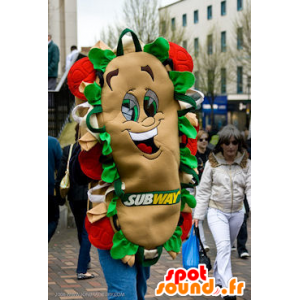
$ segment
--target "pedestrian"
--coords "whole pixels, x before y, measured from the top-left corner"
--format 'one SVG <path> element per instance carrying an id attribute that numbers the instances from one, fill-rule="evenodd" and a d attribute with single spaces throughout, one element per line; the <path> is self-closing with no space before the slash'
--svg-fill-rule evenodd
<path id="1" fill-rule="evenodd" d="M 213 269 L 215 279 L 218 286 L 224 287 L 228 288 L 228 281 L 232 278 L 231 259 L 231 247 L 238 234 L 244 219 L 243 202 L 245 193 L 251 206 L 251 169 L 245 143 L 243 137 L 237 128 L 232 125 L 227 125 L 218 133 L 219 140 L 214 150 L 210 155 L 205 167 L 197 194 L 197 205 L 195 209 L 194 217 L 193 221 L 196 227 L 199 225 L 199 220 L 203 220 L 208 209 L 207 216 L 208 224 L 216 245 L 217 253 Z M 221 296 L 225 299 L 236 299 L 236 296 L 228 296 Z"/>
<path id="2" fill-rule="evenodd" d="M 88 184 L 79 185 L 70 177 L 70 188 L 68 192 L 67 197 L 72 212 L 75 220 L 77 231 L 78 240 L 80 247 L 76 271 L 78 280 L 94 278 L 94 275 L 87 272 L 90 265 L 90 261 L 91 259 L 90 254 L 91 244 L 88 238 L 87 232 L 85 228 L 85 219 L 87 210 L 88 192 Z M 69 154 L 71 148 L 71 144 L 63 148 L 63 153 L 60 165 L 58 172 L 57 179 L 58 185 L 65 175 L 65 173 L 67 166 Z M 78 144 L 78 138 L 79 124 L 77 124 L 75 128 L 75 142 L 72 147 L 72 150 L 70 158 L 74 155 L 74 146 L 76 147 Z"/>
<path id="3" fill-rule="evenodd" d="M 210 151 L 207 147 L 208 145 L 208 141 L 209 137 L 208 133 L 204 130 L 202 129 L 201 128 L 197 134 L 197 150 L 196 155 L 198 166 L 197 165 L 199 179 L 199 183 L 201 181 L 201 177 L 206 163 L 207 162 Z M 199 229 L 200 237 L 206 252 L 210 250 L 209 246 L 206 244 L 206 240 L 203 227 L 203 221 L 199 221 Z M 199 184 L 196 188 L 196 190 L 199 186 Z"/>
<path id="4" fill-rule="evenodd" d="M 58 75 L 58 66 L 60 55 L 58 46 L 52 41 L 52 35 L 48 33 L 48 90 L 55 90 L 56 86 L 56 83 Z"/>
<path id="5" fill-rule="evenodd" d="M 246 243 L 248 238 L 247 221 L 248 217 L 249 219 L 249 215 L 250 209 L 249 211 L 249 206 L 246 195 L 245 194 L 244 203 L 244 220 L 237 237 L 237 248 L 239 257 L 243 259 L 250 257 L 249 253 L 246 247 Z M 250 131 L 249 129 L 248 133 L 245 138 L 246 138 L 247 151 L 248 153 L 249 159 L 251 159 L 251 140 Z"/>
<path id="6" fill-rule="evenodd" d="M 104 275 L 107 284 L 108 292 L 107 290 L 108 299 L 116 299 L 123 295 L 123 300 L 144 300 L 147 289 L 147 281 L 150 276 L 150 267 L 144 267 L 136 261 L 132 267 L 127 264 L 123 263 L 121 259 L 114 259 L 111 257 L 110 250 L 105 250 L 97 249 L 98 251 L 99 259 Z M 78 156 L 81 151 L 80 145 L 76 144 L 74 148 L 74 154 L 70 162 L 70 178 L 78 184 L 87 184 L 93 180 L 86 176 L 82 171 L 79 163 Z"/>
<path id="7" fill-rule="evenodd" d="M 212 127 L 210 124 L 207 124 L 205 128 L 205 130 L 208 134 L 209 140 L 211 139 L 211 135 Z"/>
<path id="8" fill-rule="evenodd" d="M 59 216 L 59 208 L 60 200 L 58 196 L 59 191 L 56 190 L 55 185 L 55 173 L 59 168 L 62 152 L 59 142 L 55 137 L 48 136 L 48 243 L 51 239 L 56 230 L 58 224 Z"/>
<path id="9" fill-rule="evenodd" d="M 250 124 L 248 133 L 246 141 L 247 149 L 249 156 L 250 161 L 251 159 L 251 124 Z"/>
<path id="10" fill-rule="evenodd" d="M 215 126 L 213 127 L 209 124 L 207 124 L 205 130 L 208 134 L 208 142 L 207 149 L 210 151 L 212 151 L 216 145 L 218 141 L 219 136 L 218 138 L 216 127 Z"/>
<path id="11" fill-rule="evenodd" d="M 238 234 L 237 239 L 237 249 L 239 257 L 243 259 L 250 257 L 249 253 L 246 247 L 246 243 L 248 238 L 247 224 L 247 220 L 249 216 L 249 207 L 246 195 L 245 196 L 243 210 L 244 208 L 244 219 L 241 227 Z"/>
<path id="12" fill-rule="evenodd" d="M 66 71 L 71 67 L 74 62 L 76 57 L 79 52 L 76 45 L 72 45 L 70 49 L 71 53 L 68 54 L 66 58 L 66 62 L 65 71 Z"/>
<path id="13" fill-rule="evenodd" d="M 211 151 L 207 148 L 208 143 L 209 139 L 209 135 L 208 134 L 205 130 L 202 129 L 201 128 L 197 134 L 197 151 L 196 156 L 198 164 L 198 170 L 199 174 L 198 174 L 200 181 L 201 179 L 201 177 L 204 170 L 205 164 Z"/>

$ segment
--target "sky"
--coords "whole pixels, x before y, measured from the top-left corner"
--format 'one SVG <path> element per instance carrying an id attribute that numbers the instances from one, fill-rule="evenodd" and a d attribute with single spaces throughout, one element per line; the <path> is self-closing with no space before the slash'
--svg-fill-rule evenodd
<path id="1" fill-rule="evenodd" d="M 92 46 L 100 39 L 100 35 L 101 29 L 109 24 L 112 25 L 115 20 L 122 20 L 122 10 L 123 4 L 125 0 L 77 0 L 77 19 L 78 41 L 77 41 L 79 50 L 83 46 Z M 177 0 L 159 0 L 161 4 L 160 6 L 164 6 L 179 1 Z"/>

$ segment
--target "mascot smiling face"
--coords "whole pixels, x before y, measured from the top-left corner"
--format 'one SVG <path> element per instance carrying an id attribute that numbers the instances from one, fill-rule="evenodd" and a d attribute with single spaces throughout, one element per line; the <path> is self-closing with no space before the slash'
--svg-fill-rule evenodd
<path id="1" fill-rule="evenodd" d="M 143 52 L 137 52 L 118 57 L 109 63 L 104 74 L 104 83 L 102 91 L 102 102 L 103 112 L 100 116 L 100 123 L 104 124 L 111 137 L 112 154 L 120 175 L 126 187 L 126 192 L 137 192 L 157 190 L 159 181 L 162 185 L 160 190 L 167 190 L 179 188 L 179 178 L 170 180 L 168 174 L 178 173 L 179 163 L 179 150 L 178 119 L 177 112 L 179 108 L 178 102 L 174 100 L 174 86 L 165 68 L 157 58 L 150 54 Z"/>

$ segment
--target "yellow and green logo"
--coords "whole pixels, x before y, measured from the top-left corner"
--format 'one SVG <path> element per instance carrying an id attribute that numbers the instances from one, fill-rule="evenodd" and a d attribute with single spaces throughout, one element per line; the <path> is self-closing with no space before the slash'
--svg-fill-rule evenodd
<path id="1" fill-rule="evenodd" d="M 137 206 L 158 205 L 172 205 L 180 202 L 181 196 L 180 189 L 176 190 L 168 191 L 159 191 L 146 193 L 126 194 L 122 197 L 122 201 L 125 206 Z"/>

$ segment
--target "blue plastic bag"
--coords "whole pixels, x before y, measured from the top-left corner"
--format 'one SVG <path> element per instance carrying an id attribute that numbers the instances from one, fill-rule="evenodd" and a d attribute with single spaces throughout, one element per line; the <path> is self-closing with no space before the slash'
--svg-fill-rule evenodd
<path id="1" fill-rule="evenodd" d="M 186 269 L 193 268 L 198 268 L 199 262 L 200 264 L 199 257 L 199 242 L 195 234 L 194 227 L 194 225 L 193 225 L 190 232 L 190 235 L 187 241 L 183 243 L 182 248 L 182 257 L 183 267 Z"/>

